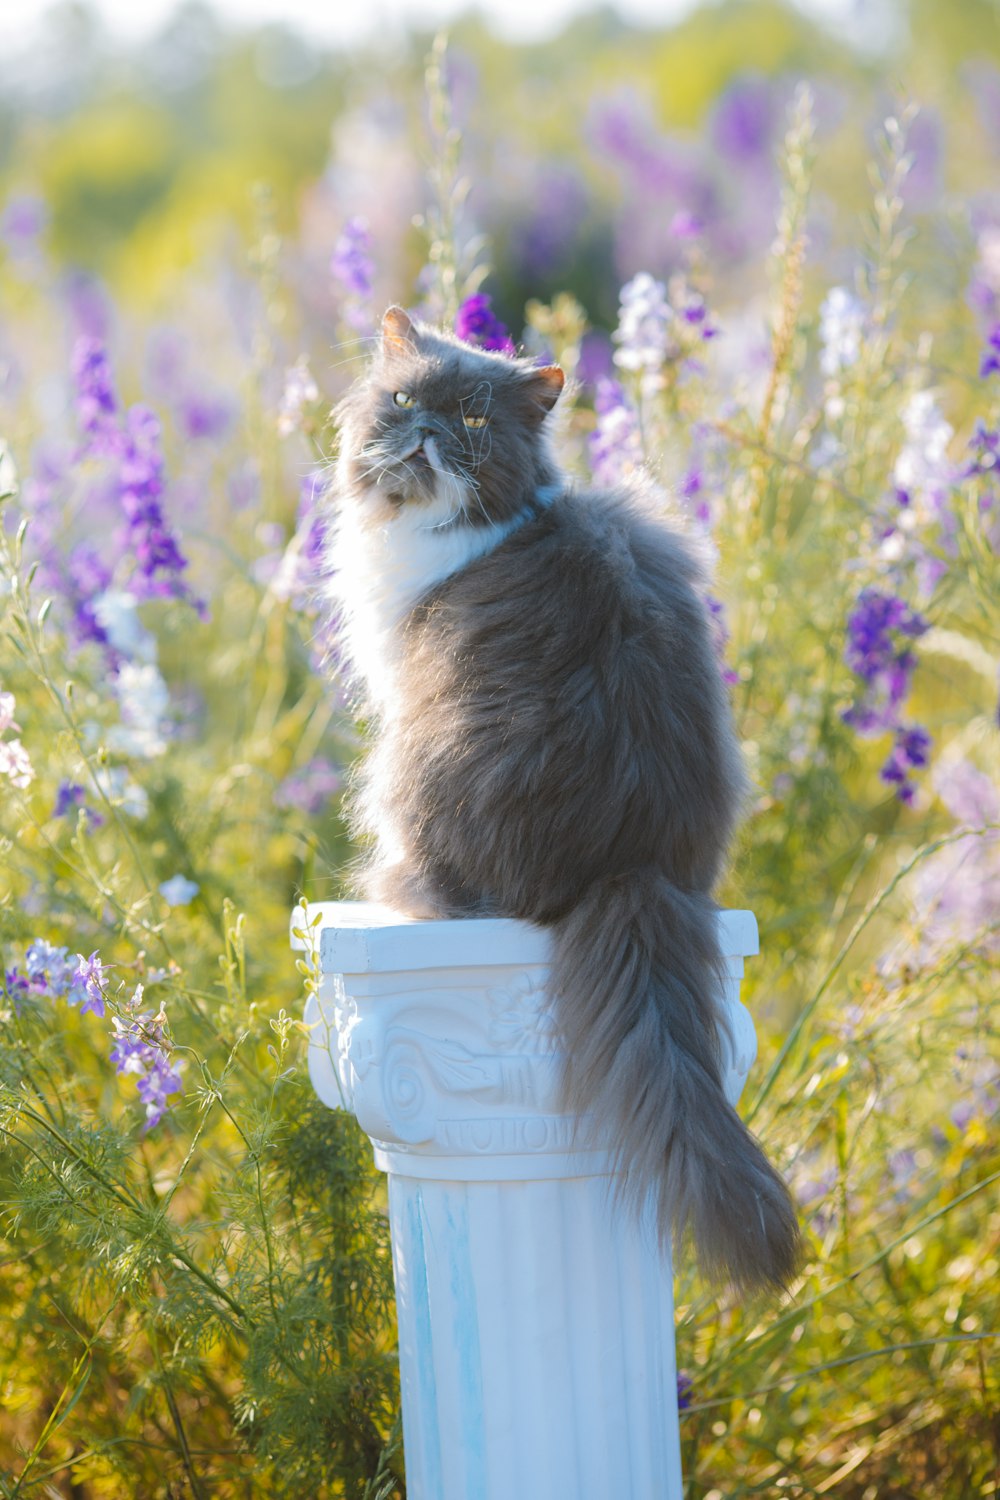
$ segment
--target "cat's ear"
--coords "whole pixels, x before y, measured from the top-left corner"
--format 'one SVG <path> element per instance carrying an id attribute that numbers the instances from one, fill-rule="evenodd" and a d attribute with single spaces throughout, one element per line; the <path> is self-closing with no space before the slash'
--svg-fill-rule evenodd
<path id="1" fill-rule="evenodd" d="M 531 371 L 528 381 L 528 388 L 532 398 L 543 414 L 550 412 L 555 405 L 564 387 L 565 379 L 563 370 L 556 364 Z"/>
<path id="2" fill-rule="evenodd" d="M 405 353 L 414 349 L 416 344 L 413 325 L 408 315 L 400 306 L 392 305 L 385 313 L 382 322 L 382 351 L 384 355 Z"/>

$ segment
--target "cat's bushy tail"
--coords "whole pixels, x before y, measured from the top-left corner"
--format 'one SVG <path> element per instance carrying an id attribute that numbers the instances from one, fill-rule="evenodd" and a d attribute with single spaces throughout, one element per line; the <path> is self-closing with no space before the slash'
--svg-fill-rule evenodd
<path id="1" fill-rule="evenodd" d="M 591 1112 L 599 1129 L 609 1134 L 619 1160 L 623 1196 L 638 1209 L 651 1191 L 664 1244 L 691 1230 L 700 1266 L 713 1278 L 730 1281 L 743 1292 L 787 1285 L 795 1271 L 800 1236 L 788 1189 L 722 1091 L 720 1061 L 722 973 L 718 911 L 708 895 L 677 889 L 656 870 L 643 869 L 595 882 L 570 913 L 553 924 L 555 954 L 552 983 L 567 1051 L 566 1091 L 573 1108 Z"/>

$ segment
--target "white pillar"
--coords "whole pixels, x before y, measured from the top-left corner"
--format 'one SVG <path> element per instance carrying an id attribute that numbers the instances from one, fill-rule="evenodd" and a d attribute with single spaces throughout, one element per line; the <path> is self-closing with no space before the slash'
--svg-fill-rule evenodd
<path id="1" fill-rule="evenodd" d="M 612 1202 L 609 1153 L 587 1135 L 586 1122 L 558 1110 L 556 1037 L 545 990 L 549 961 L 549 936 L 529 924 L 504 920 L 413 922 L 383 908 L 354 903 L 322 903 L 294 913 L 292 931 L 311 932 L 322 978 L 307 1007 L 310 1077 L 323 1102 L 351 1109 L 373 1142 L 377 1166 L 387 1172 L 398 1318 L 407 1486 L 410 1500 L 678 1500 L 681 1492 L 671 1267 L 646 1227 L 636 1227 Z M 725 912 L 720 917 L 729 971 L 726 1000 L 732 1030 L 726 1093 L 736 1102 L 756 1053 L 755 1029 L 739 998 L 744 956 L 758 952 L 756 921 L 750 912 Z"/>

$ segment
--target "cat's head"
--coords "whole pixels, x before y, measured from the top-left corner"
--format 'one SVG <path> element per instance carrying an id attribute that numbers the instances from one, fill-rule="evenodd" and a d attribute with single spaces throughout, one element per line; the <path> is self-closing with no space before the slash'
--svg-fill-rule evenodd
<path id="1" fill-rule="evenodd" d="M 452 336 L 413 321 L 401 308 L 391 307 L 384 316 L 379 345 L 367 375 L 358 382 L 338 408 L 340 435 L 339 487 L 342 494 L 362 499 L 381 520 L 404 506 L 425 506 L 434 524 L 496 525 L 518 513 L 535 491 L 553 481 L 554 470 L 542 424 L 563 390 L 563 372 L 556 366 L 540 368 L 527 361 L 473 348 Z"/>

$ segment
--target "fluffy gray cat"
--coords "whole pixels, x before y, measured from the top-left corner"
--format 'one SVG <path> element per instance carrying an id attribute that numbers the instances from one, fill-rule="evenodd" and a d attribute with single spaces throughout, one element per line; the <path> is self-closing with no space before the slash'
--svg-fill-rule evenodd
<path id="1" fill-rule="evenodd" d="M 691 1228 L 702 1267 L 745 1291 L 787 1283 L 795 1268 L 798 1231 L 787 1189 L 723 1094 L 720 1083 L 721 959 L 713 891 L 746 787 L 692 551 L 634 492 L 578 489 L 561 473 L 549 449 L 544 422 L 564 386 L 562 371 L 471 348 L 390 308 L 372 364 L 338 408 L 341 448 L 334 489 L 333 598 L 343 620 L 343 643 L 376 725 L 375 744 L 361 771 L 355 811 L 357 826 L 372 842 L 366 893 L 415 917 L 498 915 L 546 925 L 553 938 L 552 987 L 566 1053 L 565 1096 L 574 1109 L 592 1112 L 616 1145 L 625 1195 L 638 1207 L 653 1193 L 663 1240 Z"/>

